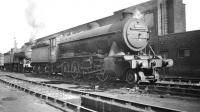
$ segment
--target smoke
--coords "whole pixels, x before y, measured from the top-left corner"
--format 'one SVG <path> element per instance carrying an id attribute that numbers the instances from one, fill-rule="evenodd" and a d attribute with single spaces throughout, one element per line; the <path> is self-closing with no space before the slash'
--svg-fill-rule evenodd
<path id="1" fill-rule="evenodd" d="M 36 3 L 30 0 L 27 0 L 28 4 L 28 6 L 25 10 L 26 19 L 28 24 L 32 29 L 31 36 L 30 35 L 30 40 L 28 41 L 33 41 L 38 33 L 40 29 L 41 30 L 44 26 L 45 25 L 37 20 L 35 14 L 34 16 L 36 8 Z"/>
<path id="2" fill-rule="evenodd" d="M 144 15 L 137 9 L 136 9 L 133 14 L 133 18 L 139 19 L 143 19 L 144 17 Z"/>

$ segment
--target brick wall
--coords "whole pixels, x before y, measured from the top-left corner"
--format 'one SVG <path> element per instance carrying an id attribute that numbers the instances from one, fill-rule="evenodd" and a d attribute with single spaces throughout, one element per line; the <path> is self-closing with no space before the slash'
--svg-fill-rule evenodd
<path id="1" fill-rule="evenodd" d="M 182 3 L 182 0 L 173 0 L 174 4 L 174 32 L 172 33 L 185 32 L 186 30 L 185 15 L 185 4 Z"/>
<path id="2" fill-rule="evenodd" d="M 168 52 L 168 58 L 170 58 L 174 60 L 174 65 L 173 67 L 169 69 L 169 73 L 166 74 L 179 75 L 179 76 L 184 75 L 189 77 L 192 76 L 198 76 L 200 72 L 200 43 L 200 30 L 196 30 L 198 31 L 194 31 L 179 33 L 171 34 L 159 37 L 159 51 L 156 52 L 160 52 L 162 54 L 163 50 L 164 52 Z M 183 50 L 189 50 L 189 56 L 181 56 L 180 51 Z"/>

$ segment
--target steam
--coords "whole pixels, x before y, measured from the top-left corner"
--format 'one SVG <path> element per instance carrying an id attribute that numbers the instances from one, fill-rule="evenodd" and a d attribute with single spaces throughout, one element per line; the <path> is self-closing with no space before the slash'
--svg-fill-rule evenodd
<path id="1" fill-rule="evenodd" d="M 25 13 L 28 25 L 32 28 L 32 32 L 30 38 L 29 42 L 30 40 L 30 42 L 34 41 L 35 38 L 39 31 L 40 30 L 44 27 L 44 24 L 40 22 L 38 22 L 34 14 L 35 14 L 34 11 L 35 13 L 36 6 L 35 2 L 31 1 L 32 0 L 27 0 L 28 4 L 28 7 L 26 8 Z"/>
<path id="2" fill-rule="evenodd" d="M 139 19 L 143 19 L 144 17 L 144 15 L 137 9 L 136 9 L 133 14 L 133 18 Z"/>

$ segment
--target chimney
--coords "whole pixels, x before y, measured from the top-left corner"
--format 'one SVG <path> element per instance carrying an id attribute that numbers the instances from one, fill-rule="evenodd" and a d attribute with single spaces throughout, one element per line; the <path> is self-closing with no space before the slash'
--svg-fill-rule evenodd
<path id="1" fill-rule="evenodd" d="M 122 19 L 132 18 L 133 14 L 133 13 L 129 11 L 125 11 L 123 12 L 122 13 Z"/>

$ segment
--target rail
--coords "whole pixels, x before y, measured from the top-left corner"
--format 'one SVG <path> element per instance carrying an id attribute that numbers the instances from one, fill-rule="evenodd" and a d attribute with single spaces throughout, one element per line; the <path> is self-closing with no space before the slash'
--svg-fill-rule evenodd
<path id="1" fill-rule="evenodd" d="M 80 91 L 74 90 L 63 88 L 61 88 L 49 85 L 42 83 L 40 83 L 32 81 L 19 78 L 11 76 L 5 75 L 8 77 L 23 81 L 28 82 L 32 84 L 41 85 L 46 87 L 53 88 L 57 90 L 63 91 L 68 93 L 75 94 L 82 96 L 91 97 L 96 99 L 100 99 L 106 101 L 107 101 L 113 104 L 113 102 L 124 105 L 132 106 L 138 108 L 143 109 L 144 111 L 148 109 L 158 112 L 181 112 L 181 110 L 172 109 L 164 107 L 154 106 L 156 105 L 151 105 L 135 102 L 125 100 L 117 98 L 109 97 L 101 95 L 99 95 L 91 93 Z"/>

